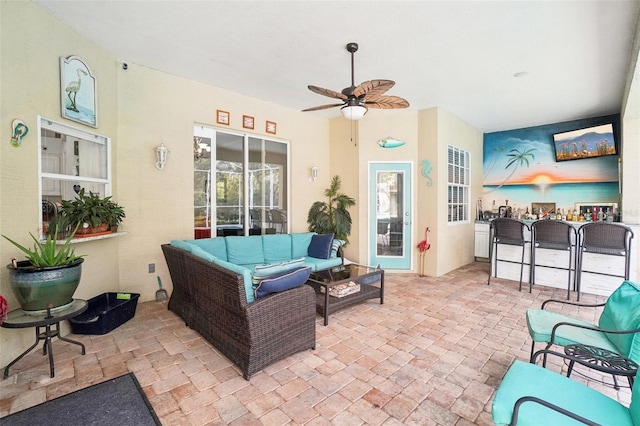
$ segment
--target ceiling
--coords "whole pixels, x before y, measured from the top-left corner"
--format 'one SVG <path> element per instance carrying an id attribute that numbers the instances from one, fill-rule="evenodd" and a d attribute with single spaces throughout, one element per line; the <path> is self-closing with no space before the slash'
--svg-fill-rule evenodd
<path id="1" fill-rule="evenodd" d="M 376 1 L 67 1 L 35 0 L 39 5 L 120 60 L 199 81 L 297 110 L 330 103 L 334 100 L 308 91 L 309 84 L 339 91 L 350 85 L 350 56 L 345 47 L 348 42 L 357 42 L 360 47 L 355 56 L 355 83 L 373 79 L 391 79 L 397 83 L 387 94 L 407 98 L 413 111 L 439 106 L 484 132 L 514 129 L 620 112 L 638 16 L 640 1 Z M 340 115 L 339 108 L 306 113 L 328 118 Z"/>

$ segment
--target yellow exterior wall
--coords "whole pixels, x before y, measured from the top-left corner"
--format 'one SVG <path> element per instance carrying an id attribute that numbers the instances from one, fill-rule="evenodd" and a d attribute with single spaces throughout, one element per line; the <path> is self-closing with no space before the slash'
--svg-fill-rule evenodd
<path id="1" fill-rule="evenodd" d="M 450 271 L 474 261 L 474 240 L 475 198 L 482 195 L 482 145 L 483 137 L 482 133 L 445 110 L 438 108 L 437 112 L 438 146 L 437 162 L 438 166 L 436 173 L 438 182 L 437 189 L 438 194 L 436 204 L 438 211 L 436 238 L 437 245 L 436 276 L 440 276 Z M 448 144 L 466 151 L 470 154 L 470 185 L 471 189 L 469 214 L 471 218 L 469 222 L 447 224 L 447 150 Z"/>
<path id="2" fill-rule="evenodd" d="M 37 235 L 40 205 L 38 195 L 37 115 L 112 138 L 113 198 L 125 208 L 127 216 L 121 227 L 128 235 L 104 240 L 78 243 L 76 251 L 87 255 L 76 297 L 85 299 L 109 291 L 125 291 L 141 293 L 140 301 L 153 300 L 157 286 L 156 275 L 160 275 L 167 290 L 171 293 L 171 283 L 160 245 L 176 238 L 193 238 L 193 124 L 198 123 L 216 127 L 216 109 L 230 111 L 230 126 L 221 126 L 223 130 L 242 131 L 242 114 L 255 116 L 255 135 L 265 135 L 265 120 L 277 122 L 277 134 L 268 137 L 290 142 L 291 212 L 291 231 L 306 231 L 306 213 L 313 202 L 321 197 L 330 180 L 328 173 L 320 173 L 316 184 L 308 180 L 309 168 L 314 164 L 324 171 L 329 171 L 329 121 L 325 119 L 129 63 L 126 71 L 122 69 L 120 61 L 84 39 L 42 9 L 30 2 L 1 2 L 0 7 L 0 38 L 1 42 L 0 89 L 1 108 L 0 132 L 3 136 L 0 143 L 0 232 L 27 244 L 29 231 Z M 60 118 L 59 56 L 77 55 L 87 63 L 97 79 L 99 128 L 95 129 Z M 0 329 L 0 366 L 5 365 L 33 342 L 33 329 L 15 330 Z M 11 123 L 14 118 L 22 119 L 31 130 L 18 149 L 10 146 Z M 8 299 L 10 310 L 18 307 L 9 286 L 7 271 L 3 266 L 0 270 L 0 293 Z M 164 171 L 155 169 L 155 148 L 162 142 L 171 150 Z M 2 238 L 0 242 L 0 259 L 23 258 L 21 253 Z M 148 263 L 155 263 L 156 273 L 148 274 Z"/>
<path id="3" fill-rule="evenodd" d="M 127 215 L 122 227 L 127 236 L 78 244 L 78 251 L 88 255 L 77 297 L 88 298 L 106 291 L 128 291 L 141 293 L 141 301 L 152 300 L 157 286 L 155 278 L 159 274 L 170 293 L 171 285 L 160 245 L 176 238 L 191 238 L 193 234 L 193 188 L 192 127 L 197 123 L 242 133 L 242 114 L 255 116 L 255 135 L 264 135 L 264 124 L 267 119 L 278 124 L 276 139 L 290 142 L 291 162 L 290 222 L 292 232 L 306 231 L 307 212 L 313 202 L 324 198 L 324 191 L 334 174 L 341 175 L 344 192 L 358 200 L 352 212 L 354 226 L 346 256 L 353 261 L 366 262 L 368 258 L 368 165 L 371 161 L 413 161 L 413 272 L 418 270 L 418 252 L 414 246 L 424 238 L 424 228 L 430 226 L 432 247 L 425 257 L 426 275 L 438 276 L 473 261 L 473 202 L 482 192 L 482 133 L 439 107 L 421 111 L 370 111 L 361 122 L 350 122 L 340 117 L 327 120 L 252 98 L 129 63 L 124 71 L 120 61 L 86 40 L 31 2 L 0 2 L 0 232 L 27 243 L 28 232 L 37 233 L 39 205 L 38 197 L 37 115 L 112 138 L 113 198 L 124 207 Z M 77 55 L 85 60 L 97 78 L 99 127 L 94 129 L 60 118 L 59 56 Z M 470 151 L 472 165 L 471 222 L 452 226 L 446 224 L 447 144 Z M 5 365 L 33 342 L 33 330 L 9 330 L 0 328 L 0 367 Z M 622 156 L 627 164 L 636 164 L 638 155 L 632 147 L 640 134 L 637 115 L 624 117 L 625 144 Z M 8 142 L 14 118 L 21 118 L 31 130 L 19 148 L 13 148 Z M 168 163 L 163 171 L 155 169 L 155 148 L 163 142 L 170 151 Z M 0 261 L 0 293 L 8 299 L 12 310 L 17 304 L 9 288 L 6 270 Z M 0 259 L 5 262 L 22 254 L 2 238 L 0 242 Z M 407 142 L 402 148 L 380 149 L 375 142 L 388 135 Z M 419 165 L 425 159 L 431 161 L 433 186 L 427 186 Z M 230 111 L 230 126 L 215 125 L 216 109 Z M 624 205 L 639 205 L 630 185 L 623 192 Z M 319 169 L 317 182 L 309 181 L 309 168 L 315 164 Z M 633 170 L 629 167 L 625 169 L 624 180 L 633 181 Z M 155 263 L 157 273 L 146 272 L 148 263 Z"/>
<path id="4" fill-rule="evenodd" d="M 0 136 L 0 233 L 29 246 L 29 232 L 38 235 L 39 212 L 41 207 L 38 197 L 38 171 L 37 133 L 38 115 L 113 138 L 113 169 L 118 170 L 117 155 L 116 78 L 116 60 L 81 37 L 40 8 L 29 2 L 1 2 L 0 7 Z M 80 56 L 89 66 L 98 81 L 98 128 L 94 129 L 61 118 L 60 103 L 60 72 L 59 57 Z M 118 263 L 116 238 L 103 241 L 85 243 L 77 247 L 76 253 L 88 255 L 83 267 L 83 278 L 76 293 L 77 297 L 86 298 L 111 290 L 118 290 Z M 0 329 L 0 365 L 4 365 L 33 343 L 33 329 L 15 330 Z M 7 299 L 11 310 L 17 308 L 17 303 L 10 289 L 7 270 L 3 266 L 12 258 L 23 258 L 22 253 L 4 239 L 0 239 L 0 291 Z M 17 118 L 25 122 L 30 131 L 17 149 L 10 145 L 11 122 Z"/>
<path id="5" fill-rule="evenodd" d="M 416 153 L 418 144 L 417 121 L 418 113 L 414 111 L 390 110 L 369 110 L 364 119 L 359 122 L 359 178 L 362 183 L 359 187 L 357 196 L 361 203 L 361 207 L 357 220 L 359 231 L 359 258 L 364 263 L 369 264 L 370 255 L 370 239 L 369 226 L 376 226 L 369 223 L 369 207 L 372 202 L 369 197 L 369 163 L 374 162 L 410 162 L 412 166 L 412 208 L 410 220 L 414 221 L 418 214 L 415 194 L 417 183 Z M 382 148 L 377 144 L 378 140 L 389 137 L 406 142 L 403 146 L 395 148 Z M 415 245 L 415 226 L 413 226 L 413 233 L 411 237 L 411 247 Z"/>
<path id="6" fill-rule="evenodd" d="M 331 173 L 340 175 L 343 182 L 343 192 L 357 199 L 359 204 L 351 210 L 354 226 L 350 246 L 344 251 L 349 260 L 368 264 L 370 256 L 369 249 L 369 185 L 368 167 L 371 162 L 410 162 L 412 166 L 412 217 L 411 253 L 412 261 L 410 271 L 419 272 L 419 253 L 415 246 L 424 239 L 425 227 L 430 227 L 431 248 L 425 255 L 425 274 L 431 276 L 440 276 L 460 266 L 473 262 L 475 198 L 481 195 L 482 187 L 482 133 L 442 109 L 434 108 L 418 112 L 410 111 L 370 110 L 362 121 L 351 122 L 338 118 L 331 121 Z M 468 223 L 447 225 L 447 144 L 469 151 L 471 159 L 471 219 Z M 404 141 L 406 145 L 391 149 L 379 148 L 377 140 L 388 136 Z M 427 180 L 421 173 L 422 160 L 428 160 L 433 168 L 430 174 L 432 185 L 426 186 Z"/>

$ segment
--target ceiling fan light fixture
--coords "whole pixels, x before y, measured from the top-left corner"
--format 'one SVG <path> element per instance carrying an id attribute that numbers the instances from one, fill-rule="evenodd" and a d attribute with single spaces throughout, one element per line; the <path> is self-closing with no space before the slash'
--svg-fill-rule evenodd
<path id="1" fill-rule="evenodd" d="M 340 109 L 344 117 L 348 120 L 353 120 L 353 121 L 362 119 L 367 112 L 367 108 L 363 106 L 359 105 L 346 105 Z"/>

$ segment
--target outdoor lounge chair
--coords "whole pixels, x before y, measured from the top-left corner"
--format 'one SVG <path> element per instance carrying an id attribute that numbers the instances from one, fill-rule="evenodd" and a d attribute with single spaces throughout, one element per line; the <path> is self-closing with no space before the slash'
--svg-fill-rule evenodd
<path id="1" fill-rule="evenodd" d="M 580 424 L 595 425 L 640 426 L 640 387 L 633 389 L 631 402 L 628 408 L 617 401 L 596 390 L 557 373 L 534 364 L 516 360 L 509 368 L 497 390 L 492 403 L 492 417 L 495 425 L 516 425 L 520 426 L 533 425 L 576 425 Z"/>
<path id="2" fill-rule="evenodd" d="M 531 362 L 534 362 L 534 349 L 536 342 L 545 342 L 547 350 L 553 345 L 561 346 L 566 348 L 571 345 L 575 348 L 585 348 L 616 357 L 624 364 L 630 365 L 635 369 L 634 363 L 640 364 L 640 285 L 629 281 L 624 281 L 610 296 L 605 303 L 589 305 L 568 301 L 550 299 L 542 303 L 542 309 L 528 309 L 526 313 L 526 319 L 529 332 L 532 338 Z M 604 307 L 597 325 L 545 309 L 553 303 L 564 304 L 586 307 Z M 626 375 L 629 379 L 630 385 L 633 386 L 633 376 L 629 369 L 625 367 L 618 373 L 613 372 L 607 367 L 608 360 L 599 359 L 596 353 L 594 362 L 590 363 L 585 361 L 580 363 L 603 372 L 614 374 L 614 385 L 617 389 L 616 374 Z M 545 354 L 543 366 L 547 363 Z"/>

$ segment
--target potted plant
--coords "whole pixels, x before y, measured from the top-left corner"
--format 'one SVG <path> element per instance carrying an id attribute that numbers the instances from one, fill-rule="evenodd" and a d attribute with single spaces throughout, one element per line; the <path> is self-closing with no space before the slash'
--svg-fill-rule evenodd
<path id="1" fill-rule="evenodd" d="M 92 234 L 107 232 L 111 226 L 118 225 L 124 217 L 124 209 L 111 200 L 111 196 L 102 198 L 98 194 L 91 192 L 87 195 L 83 187 L 78 193 L 74 200 L 62 200 L 60 213 L 67 218 L 72 227 L 79 224 L 78 234 Z"/>
<path id="2" fill-rule="evenodd" d="M 115 202 L 109 199 L 106 204 L 107 210 L 106 214 L 107 218 L 107 222 L 112 232 L 117 232 L 118 227 L 123 220 L 126 216 L 123 208 Z"/>
<path id="3" fill-rule="evenodd" d="M 71 243 L 75 230 L 67 238 L 62 245 L 57 244 L 58 233 L 57 228 L 53 235 L 48 235 L 46 241 L 40 241 L 30 233 L 30 235 L 34 242 L 33 249 L 27 248 L 6 236 L 2 236 L 26 254 L 27 260 L 21 261 L 13 260 L 11 264 L 6 266 L 9 270 L 9 281 L 13 292 L 25 313 L 38 314 L 45 312 L 49 308 L 53 311 L 63 309 L 73 301 L 72 297 L 80 281 L 82 266 L 84 255 L 76 255 Z"/>
<path id="4" fill-rule="evenodd" d="M 313 203 L 308 213 L 309 230 L 321 234 L 333 233 L 335 238 L 345 241 L 345 245 L 348 244 L 348 237 L 351 232 L 352 220 L 348 209 L 356 204 L 355 199 L 340 192 L 341 180 L 337 174 L 332 179 L 330 186 L 324 191 L 328 201 L 317 201 Z"/>
<path id="5" fill-rule="evenodd" d="M 53 237 L 57 234 L 57 238 L 66 239 L 70 235 L 73 230 L 70 222 L 68 217 L 60 213 L 56 213 L 49 221 L 46 230 L 46 235 Z"/>

